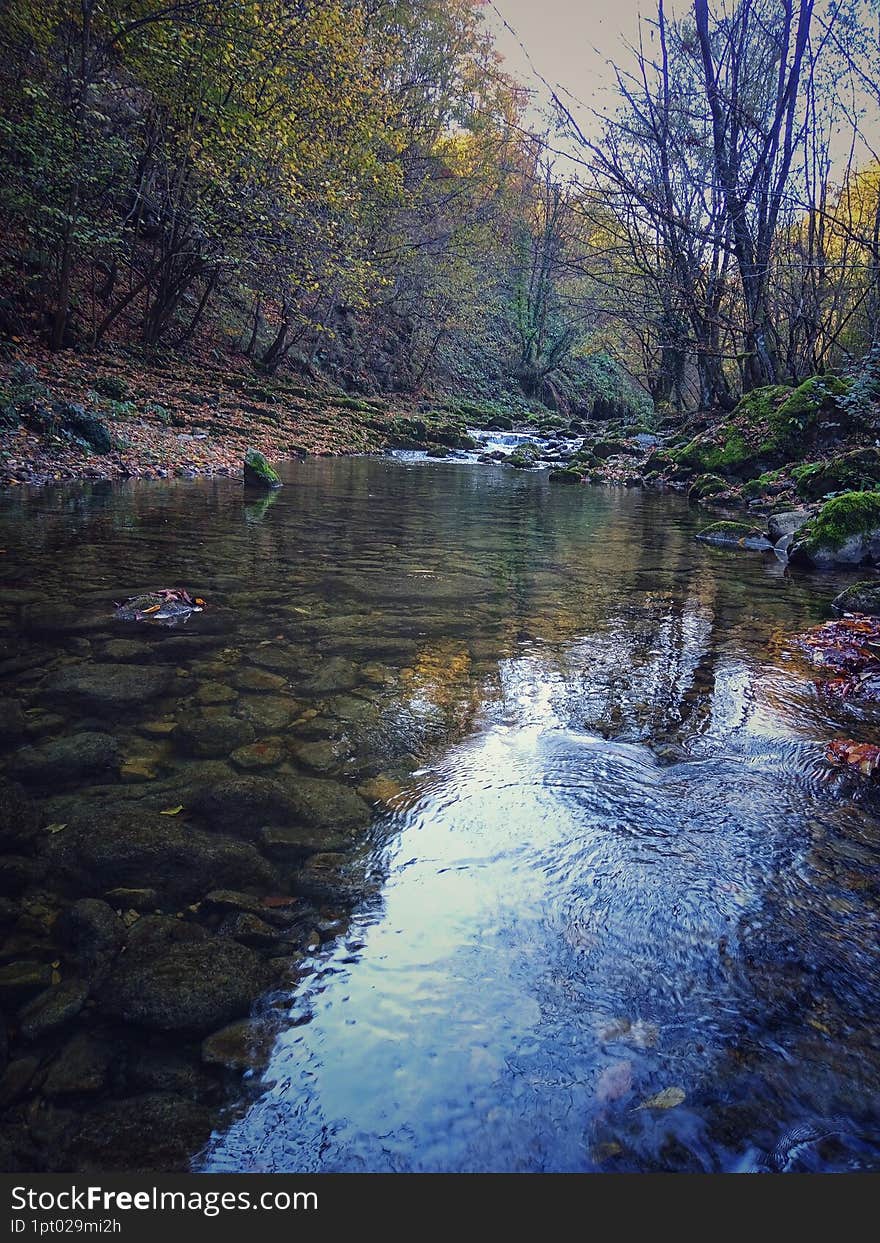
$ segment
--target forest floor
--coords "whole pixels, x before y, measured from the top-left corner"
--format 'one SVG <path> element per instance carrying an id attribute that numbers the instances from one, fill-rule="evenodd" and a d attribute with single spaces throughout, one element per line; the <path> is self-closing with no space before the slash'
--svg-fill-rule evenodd
<path id="1" fill-rule="evenodd" d="M 166 478 L 240 474 L 246 448 L 257 448 L 271 460 L 303 456 L 378 452 L 405 439 L 406 418 L 416 413 L 416 403 L 357 398 L 306 387 L 287 378 L 259 376 L 244 359 L 178 358 L 143 360 L 120 354 L 89 356 L 69 351 L 54 353 L 36 348 L 20 353 L 12 363 L 0 366 L 0 389 L 15 368 L 30 367 L 38 397 L 20 419 L 0 419 L 0 485 L 44 484 L 70 479 Z M 110 451 L 99 452 L 40 413 L 62 403 L 73 403 L 100 420 L 110 433 Z M 432 426 L 455 421 L 449 410 L 431 414 L 419 413 L 417 417 Z"/>

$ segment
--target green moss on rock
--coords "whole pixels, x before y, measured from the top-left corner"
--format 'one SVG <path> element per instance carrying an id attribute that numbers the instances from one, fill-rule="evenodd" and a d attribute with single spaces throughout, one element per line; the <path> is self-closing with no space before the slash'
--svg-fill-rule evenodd
<path id="1" fill-rule="evenodd" d="M 870 447 L 847 452 L 831 460 L 806 464 L 793 469 L 792 473 L 799 495 L 806 499 L 818 499 L 832 492 L 851 491 L 869 491 L 880 483 L 880 450 Z"/>
<path id="2" fill-rule="evenodd" d="M 245 456 L 244 465 L 244 482 L 246 486 L 257 487 L 270 490 L 279 488 L 283 485 L 277 471 L 273 468 L 262 453 L 254 449 L 248 449 Z"/>
<path id="3" fill-rule="evenodd" d="M 853 536 L 865 536 L 880 528 L 880 494 L 869 492 L 848 492 L 827 502 L 812 521 L 802 528 L 799 546 L 809 555 L 827 550 L 832 552 L 841 549 Z"/>
<path id="4" fill-rule="evenodd" d="M 772 385 L 753 390 L 742 398 L 727 422 L 702 433 L 674 453 L 677 465 L 705 473 L 717 473 L 749 478 L 760 472 L 767 471 L 801 455 L 805 446 L 815 442 L 825 416 L 841 414 L 838 401 L 847 391 L 847 383 L 837 377 L 812 377 L 793 389 L 785 385 Z"/>
<path id="5" fill-rule="evenodd" d="M 743 523 L 729 520 L 723 520 L 709 525 L 696 535 L 696 540 L 725 547 L 736 547 L 754 549 L 770 548 L 770 542 L 762 531 Z"/>
<path id="6" fill-rule="evenodd" d="M 719 475 L 705 474 L 696 478 L 688 491 L 688 498 L 692 501 L 700 501 L 728 490 L 729 483 Z"/>

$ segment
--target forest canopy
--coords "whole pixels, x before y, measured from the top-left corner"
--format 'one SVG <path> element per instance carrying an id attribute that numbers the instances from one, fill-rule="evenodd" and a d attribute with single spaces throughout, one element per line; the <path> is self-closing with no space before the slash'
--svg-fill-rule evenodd
<path id="1" fill-rule="evenodd" d="M 37 337 L 54 349 L 102 350 L 111 344 L 183 351 L 206 339 L 271 374 L 281 368 L 358 393 L 515 395 L 565 411 L 728 408 L 752 388 L 877 363 L 880 304 L 880 164 L 877 157 L 880 57 L 874 0 L 745 0 L 647 8 L 637 45 L 620 61 L 616 103 L 599 116 L 551 93 L 555 115 L 541 128 L 529 90 L 508 73 L 492 42 L 489 5 L 471 0 L 9 0 L 2 29 L 0 331 L 9 338 Z M 589 81 L 571 84 L 582 99 L 590 96 Z"/>

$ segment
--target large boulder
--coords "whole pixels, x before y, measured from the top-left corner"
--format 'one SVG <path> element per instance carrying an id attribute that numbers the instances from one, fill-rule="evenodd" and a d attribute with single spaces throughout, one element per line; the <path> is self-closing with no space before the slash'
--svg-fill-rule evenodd
<path id="1" fill-rule="evenodd" d="M 274 490 L 282 487 L 282 482 L 278 473 L 262 453 L 254 449 L 248 449 L 245 455 L 243 471 L 245 486 L 267 490 Z"/>
<path id="2" fill-rule="evenodd" d="M 671 454 L 676 467 L 699 473 L 713 473 L 728 477 L 750 479 L 770 469 L 803 457 L 806 447 L 833 441 L 839 433 L 843 414 L 839 402 L 849 389 L 846 382 L 834 376 L 810 377 L 794 390 L 785 385 L 773 385 L 753 390 L 745 395 L 727 419 L 702 432 Z"/>
<path id="3" fill-rule="evenodd" d="M 206 940 L 173 944 L 158 954 L 130 952 L 120 958 L 100 994 L 100 1002 L 103 1012 L 114 1018 L 163 1032 L 187 1032 L 204 1035 L 247 1013 L 254 999 L 271 985 L 271 978 L 262 961 L 254 951 L 232 940 L 216 937 Z"/>
<path id="4" fill-rule="evenodd" d="M 190 1159 L 209 1138 L 215 1113 L 208 1107 L 166 1092 L 150 1092 L 122 1099 L 109 1099 L 86 1113 L 69 1149 L 73 1156 L 65 1159 L 63 1168 L 89 1172 L 117 1171 L 128 1174 L 151 1172 L 188 1171 Z"/>
<path id="5" fill-rule="evenodd" d="M 813 519 L 799 530 L 797 540 L 790 552 L 790 561 L 822 568 L 838 565 L 880 565 L 880 494 L 871 492 L 848 492 L 827 502 Z"/>
<path id="6" fill-rule="evenodd" d="M 147 886 L 156 889 L 163 901 L 189 902 L 215 887 L 272 889 L 279 884 L 275 870 L 251 845 L 219 834 L 203 832 L 172 818 L 133 809 L 117 808 L 94 814 L 51 836 L 45 846 L 46 857 L 56 874 L 81 896 L 97 896 L 119 886 Z"/>

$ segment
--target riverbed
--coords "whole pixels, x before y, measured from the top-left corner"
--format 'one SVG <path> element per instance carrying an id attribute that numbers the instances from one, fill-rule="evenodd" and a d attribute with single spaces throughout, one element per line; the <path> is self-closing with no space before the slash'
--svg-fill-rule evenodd
<path id="1" fill-rule="evenodd" d="M 849 706 L 824 703 L 785 638 L 825 617 L 843 578 L 792 574 L 774 556 L 706 548 L 693 539 L 706 518 L 679 498 L 620 488 L 552 486 L 545 473 L 467 462 L 311 459 L 286 466 L 282 491 L 253 500 L 232 480 L 87 485 L 4 494 L 0 506 L 4 577 L 2 624 L 10 649 L 3 691 L 27 714 L 30 752 L 74 733 L 111 734 L 117 745 L 99 772 L 73 769 L 59 788 L 30 755 L 24 784 L 58 844 L 78 818 L 145 817 L 244 839 L 277 873 L 239 888 L 309 901 L 308 936 L 264 945 L 206 918 L 202 895 L 184 893 L 163 915 L 245 946 L 276 971 L 257 1007 L 272 1037 L 261 1065 L 209 1085 L 193 1071 L 187 1098 L 211 1110 L 192 1123 L 191 1168 L 210 1171 L 642 1171 L 861 1170 L 878 1168 L 880 824 L 869 792 L 833 777 L 823 757 L 832 736 L 872 737 L 876 722 Z M 38 1072 L 16 1105 L 15 1126 L 33 1127 L 26 1109 L 66 1110 L 71 1163 L 97 1159 L 76 1127 L 123 1113 L 144 1096 L 185 1097 L 178 1080 L 145 1077 L 139 1019 L 119 1013 L 100 981 L 77 1018 L 37 1042 L 38 1059 L 51 1069 L 83 1031 L 128 1053 L 103 1076 L 47 1098 Z M 269 809 L 273 835 L 242 806 L 229 817 L 210 795 L 246 773 L 286 788 L 317 781 L 344 811 L 318 815 L 304 832 L 296 810 Z M 161 585 L 187 585 L 209 603 L 183 627 L 163 633 L 112 621 L 113 600 Z M 83 699 L 93 667 L 168 671 L 148 702 Z M 151 1034 L 162 1055 L 200 1059 L 207 1029 Z M 339 881 L 338 901 L 297 882 L 330 855 Z M 59 952 L 51 918 L 42 942 L 31 914 L 29 955 L 39 962 Z M 4 962 L 24 954 L 20 923 L 8 933 Z M 20 744 L 5 753 L 10 775 L 21 778 Z M 120 909 L 130 938 L 143 916 Z M 21 903 L 53 883 L 32 878 Z M 63 908 L 77 893 L 44 899 Z"/>

